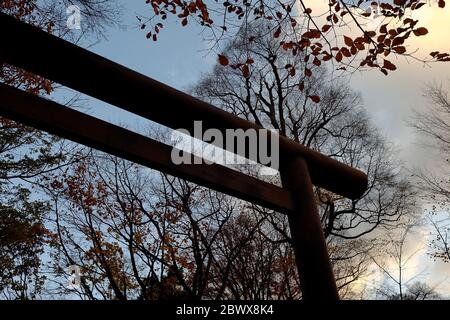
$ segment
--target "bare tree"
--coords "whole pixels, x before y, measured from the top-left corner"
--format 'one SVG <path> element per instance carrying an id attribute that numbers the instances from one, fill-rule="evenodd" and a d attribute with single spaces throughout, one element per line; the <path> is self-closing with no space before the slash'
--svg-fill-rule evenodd
<path id="1" fill-rule="evenodd" d="M 31 187 L 41 178 L 50 172 L 72 163 L 76 158 L 73 146 L 66 148 L 67 144 L 56 137 L 13 121 L 0 117 L 0 265 L 2 270 L 0 274 L 0 294 L 6 299 L 26 299 L 38 297 L 46 277 L 40 272 L 41 258 L 45 247 L 51 240 L 48 236 L 45 221 L 51 205 L 46 201 L 37 200 L 36 190 Z M 65 39 L 76 42 L 91 37 L 97 38 L 103 36 L 105 27 L 118 21 L 119 9 L 115 1 L 86 0 L 75 1 L 25 0 L 2 0 L 0 4 L 0 12 L 38 27 Z M 15 67 L 4 64 L 0 53 L 0 82 L 35 94 L 49 95 L 57 86 L 46 79 Z M 81 32 L 71 32 L 66 23 L 68 17 L 66 10 L 70 4 L 78 5 L 82 15 Z M 74 106 L 75 99 L 70 99 L 67 104 Z"/>
<path id="2" fill-rule="evenodd" d="M 395 157 L 395 150 L 383 139 L 378 131 L 370 122 L 363 110 L 359 95 L 350 89 L 343 79 L 333 79 L 326 69 L 322 68 L 313 75 L 296 74 L 294 70 L 303 68 L 305 56 L 300 54 L 293 56 L 287 53 L 271 38 L 263 35 L 271 26 L 266 23 L 254 23 L 252 33 L 258 32 L 262 34 L 250 43 L 246 41 L 245 34 L 240 35 L 227 46 L 225 52 L 231 64 L 251 55 L 251 68 L 248 75 L 243 75 L 240 69 L 227 68 L 217 65 L 211 73 L 204 76 L 200 83 L 191 90 L 195 95 L 204 100 L 265 127 L 279 130 L 280 134 L 350 165 L 359 168 L 368 173 L 369 185 L 367 192 L 360 199 L 348 200 L 316 187 L 316 194 L 324 230 L 340 287 L 342 292 L 365 273 L 369 259 L 368 251 L 376 249 L 375 241 L 368 242 L 370 235 L 381 230 L 397 227 L 404 215 L 415 212 L 415 193 L 403 174 L 401 165 Z M 259 212 L 264 212 L 271 222 L 274 229 L 289 243 L 290 239 L 285 216 L 254 207 Z"/>
<path id="3" fill-rule="evenodd" d="M 450 217 L 448 213 L 450 209 L 450 101 L 447 90 L 441 85 L 433 84 L 427 87 L 424 94 L 428 101 L 428 105 L 422 110 L 416 111 L 413 119 L 410 124 L 425 140 L 426 146 L 434 150 L 438 155 L 437 159 L 433 159 L 433 169 L 426 169 L 418 170 L 415 175 L 418 179 L 420 187 L 424 193 L 424 199 L 427 205 L 431 207 L 431 224 L 436 233 L 435 238 L 431 243 L 431 255 L 435 258 L 440 259 L 446 262 L 450 261 L 449 237 L 450 223 Z"/>
<path id="4" fill-rule="evenodd" d="M 375 289 L 375 295 L 381 299 L 396 300 L 434 300 L 441 299 L 441 295 L 436 292 L 438 285 L 431 286 L 419 279 L 426 270 L 415 270 L 418 266 L 413 266 L 412 262 L 419 252 L 425 249 L 425 247 L 411 248 L 411 238 L 420 226 L 417 222 L 409 222 L 398 232 L 394 235 L 389 235 L 385 245 L 386 255 L 379 257 L 372 257 L 373 261 L 383 274 L 384 280 L 380 287 Z"/>

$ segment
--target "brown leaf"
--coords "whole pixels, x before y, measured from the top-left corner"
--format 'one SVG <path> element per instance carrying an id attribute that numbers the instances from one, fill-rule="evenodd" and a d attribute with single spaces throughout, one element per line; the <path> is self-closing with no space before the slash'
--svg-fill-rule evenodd
<path id="1" fill-rule="evenodd" d="M 316 56 L 313 61 L 313 64 L 317 66 L 320 66 L 321 64 L 321 62 Z"/>
<path id="2" fill-rule="evenodd" d="M 384 59 L 383 69 L 384 67 L 385 69 L 393 71 L 397 69 L 395 65 L 391 62 L 388 60 Z"/>
<path id="3" fill-rule="evenodd" d="M 352 55 L 349 49 L 348 49 L 344 47 L 341 49 L 341 54 L 342 52 L 343 56 L 347 57 L 351 57 Z"/>
<path id="4" fill-rule="evenodd" d="M 304 81 L 302 81 L 299 85 L 299 90 L 302 91 L 304 90 Z"/>
<path id="5" fill-rule="evenodd" d="M 333 57 L 331 55 L 327 54 L 325 54 L 322 59 L 324 61 L 328 61 Z"/>
<path id="6" fill-rule="evenodd" d="M 347 46 L 351 47 L 353 45 L 353 41 L 350 37 L 344 36 L 344 41 Z"/>
<path id="7" fill-rule="evenodd" d="M 414 35 L 418 36 L 422 36 L 427 34 L 428 32 L 428 31 L 425 27 L 421 27 L 419 28 L 418 28 L 414 30 L 413 31 Z"/>
<path id="8" fill-rule="evenodd" d="M 439 54 L 439 51 L 434 51 L 429 54 L 433 57 L 434 57 Z"/>
<path id="9" fill-rule="evenodd" d="M 312 76 L 312 71 L 310 69 L 306 68 L 305 69 L 305 73 L 304 71 L 305 76 L 310 77 Z"/>
<path id="10" fill-rule="evenodd" d="M 331 25 L 324 25 L 322 28 L 322 32 L 324 32 L 324 33 L 328 31 L 331 27 Z"/>
<path id="11" fill-rule="evenodd" d="M 401 54 L 402 54 L 406 52 L 406 48 L 403 46 L 396 46 L 398 47 L 394 47 L 392 48 L 396 53 Z"/>
<path id="12" fill-rule="evenodd" d="M 279 28 L 275 31 L 274 36 L 274 38 L 278 38 L 280 36 L 281 32 L 281 27 L 277 27 Z"/>
<path id="13" fill-rule="evenodd" d="M 316 95 L 309 96 L 309 98 L 315 103 L 319 103 L 320 101 L 320 97 Z"/>
<path id="14" fill-rule="evenodd" d="M 246 65 L 245 64 L 242 68 L 242 73 L 245 78 L 248 78 L 250 74 L 250 71 L 248 66 Z"/>
<path id="15" fill-rule="evenodd" d="M 223 55 L 220 54 L 218 55 L 219 59 L 219 63 L 223 66 L 227 66 L 229 63 L 229 61 L 227 57 Z"/>
<path id="16" fill-rule="evenodd" d="M 404 43 L 404 38 L 402 37 L 399 37 L 395 38 L 392 42 L 392 46 L 398 46 Z"/>

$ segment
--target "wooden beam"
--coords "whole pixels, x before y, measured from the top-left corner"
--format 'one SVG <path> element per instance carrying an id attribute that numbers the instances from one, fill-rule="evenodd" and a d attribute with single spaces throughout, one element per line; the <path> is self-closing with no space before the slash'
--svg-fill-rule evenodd
<path id="1" fill-rule="evenodd" d="M 328 254 L 326 241 L 324 235 L 315 197 L 313 187 L 309 174 L 309 169 L 304 159 L 300 158 L 294 158 L 280 169 L 283 186 L 285 189 L 296 195 L 295 199 L 296 213 L 288 215 L 289 226 L 292 239 L 292 243 L 295 255 L 302 293 L 302 299 L 306 301 L 317 301 L 326 302 L 339 300 L 338 292 L 333 271 Z"/>
<path id="2" fill-rule="evenodd" d="M 282 212 L 288 213 L 294 210 L 293 200 L 289 192 L 277 186 L 217 164 L 189 164 L 175 165 L 171 160 L 171 154 L 173 147 L 69 108 L 54 102 L 0 83 L 0 115 L 7 118 L 93 148 L 128 160 L 168 174 L 173 175 L 235 197 Z M 193 162 L 195 156 L 191 155 Z"/>

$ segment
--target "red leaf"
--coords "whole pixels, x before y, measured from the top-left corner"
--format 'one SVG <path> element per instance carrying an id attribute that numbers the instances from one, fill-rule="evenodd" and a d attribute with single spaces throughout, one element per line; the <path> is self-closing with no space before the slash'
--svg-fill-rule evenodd
<path id="1" fill-rule="evenodd" d="M 344 46 L 341 50 L 341 52 L 343 55 L 343 56 L 347 57 L 351 57 L 351 53 L 350 50 L 345 47 Z"/>
<path id="2" fill-rule="evenodd" d="M 313 64 L 317 66 L 320 66 L 321 64 L 321 62 L 316 56 L 313 61 Z"/>
<path id="3" fill-rule="evenodd" d="M 299 85 L 299 90 L 302 91 L 304 90 L 304 81 L 302 81 Z"/>
<path id="4" fill-rule="evenodd" d="M 406 52 L 406 48 L 403 46 L 397 46 L 399 47 L 394 47 L 392 48 L 396 53 L 401 54 L 405 53 Z"/>
<path id="5" fill-rule="evenodd" d="M 344 36 L 344 41 L 347 46 L 351 47 L 353 45 L 353 41 L 350 37 Z"/>
<path id="6" fill-rule="evenodd" d="M 328 31 L 331 27 L 330 25 L 324 25 L 322 28 L 322 32 L 324 32 L 324 33 Z"/>
<path id="7" fill-rule="evenodd" d="M 274 36 L 274 38 L 278 38 L 280 36 L 281 32 L 281 27 L 280 27 L 275 31 Z"/>
<path id="8" fill-rule="evenodd" d="M 333 57 L 331 55 L 327 54 L 323 56 L 322 60 L 324 61 L 328 61 Z"/>
<path id="9" fill-rule="evenodd" d="M 305 76 L 310 77 L 312 76 L 312 71 L 310 69 L 306 68 L 305 69 L 305 73 L 304 71 Z"/>
<path id="10" fill-rule="evenodd" d="M 314 96 L 309 96 L 309 97 L 313 102 L 318 103 L 320 102 L 320 97 L 316 95 L 312 95 Z"/>
<path id="11" fill-rule="evenodd" d="M 383 69 L 384 67 L 385 69 L 393 71 L 397 69 L 395 65 L 389 61 L 384 59 Z"/>
<path id="12" fill-rule="evenodd" d="M 246 65 L 244 65 L 241 70 L 242 70 L 242 73 L 245 78 L 248 78 L 250 74 L 250 71 L 248 66 Z"/>
<path id="13" fill-rule="evenodd" d="M 219 63 L 223 66 L 227 66 L 229 63 L 229 61 L 227 57 L 223 55 L 220 54 L 218 55 L 219 59 Z"/>
<path id="14" fill-rule="evenodd" d="M 422 36 L 427 34 L 428 32 L 428 31 L 425 27 L 421 27 L 419 28 L 418 28 L 414 30 L 413 29 L 413 33 L 417 36 Z"/>

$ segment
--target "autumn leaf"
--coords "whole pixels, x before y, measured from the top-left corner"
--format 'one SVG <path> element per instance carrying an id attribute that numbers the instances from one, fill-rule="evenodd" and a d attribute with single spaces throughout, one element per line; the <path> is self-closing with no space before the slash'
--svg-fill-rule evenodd
<path id="1" fill-rule="evenodd" d="M 351 57 L 351 54 L 350 50 L 345 47 L 343 47 L 340 52 L 344 55 L 343 56 L 347 57 Z"/>
<path id="2" fill-rule="evenodd" d="M 219 59 L 219 63 L 223 66 L 227 66 L 229 63 L 229 61 L 227 57 L 223 55 L 220 54 L 218 55 Z"/>
<path id="3" fill-rule="evenodd" d="M 324 25 L 322 28 L 322 32 L 327 32 L 331 27 L 331 25 Z"/>
<path id="4" fill-rule="evenodd" d="M 313 64 L 317 66 L 320 66 L 321 64 L 321 62 L 316 56 L 313 61 Z"/>
<path id="5" fill-rule="evenodd" d="M 380 29 L 380 33 L 385 33 L 386 35 L 387 31 L 387 25 L 389 24 L 385 24 L 381 26 Z"/>
<path id="6" fill-rule="evenodd" d="M 398 47 L 394 47 L 392 48 L 396 53 L 401 54 L 402 54 L 406 52 L 406 48 L 403 46 L 396 46 Z"/>
<path id="7" fill-rule="evenodd" d="M 350 37 L 344 36 L 344 41 L 347 46 L 351 47 L 353 45 L 353 41 Z"/>
<path id="8" fill-rule="evenodd" d="M 331 55 L 327 54 L 325 54 L 322 59 L 324 61 L 328 61 L 333 57 Z"/>
<path id="9" fill-rule="evenodd" d="M 316 95 L 309 96 L 309 98 L 315 103 L 319 103 L 320 101 L 320 97 Z"/>
<path id="10" fill-rule="evenodd" d="M 391 62 L 388 60 L 384 59 L 384 61 L 383 68 L 389 70 L 393 71 L 397 69 L 395 65 Z"/>
<path id="11" fill-rule="evenodd" d="M 440 51 L 434 51 L 430 53 L 430 54 L 433 58 L 440 53 L 438 52 Z"/>
<path id="12" fill-rule="evenodd" d="M 403 37 L 399 37 L 395 38 L 392 42 L 392 46 L 396 46 L 400 45 L 404 43 L 404 41 Z"/>
<path id="13" fill-rule="evenodd" d="M 310 69 L 306 68 L 305 69 L 305 73 L 304 71 L 305 76 L 310 77 L 312 76 L 312 71 Z"/>
<path id="14" fill-rule="evenodd" d="M 242 73 L 245 78 L 248 78 L 250 74 L 250 71 L 248 66 L 246 65 L 244 65 L 241 70 L 242 70 Z"/>
<path id="15" fill-rule="evenodd" d="M 425 27 L 421 27 L 419 28 L 418 28 L 414 30 L 413 31 L 414 35 L 418 36 L 422 36 L 427 34 L 428 32 L 428 31 Z"/>
<path id="16" fill-rule="evenodd" d="M 279 28 L 275 31 L 274 36 L 274 38 L 278 38 L 280 36 L 281 32 L 281 27 L 277 27 Z"/>
<path id="17" fill-rule="evenodd" d="M 300 82 L 299 86 L 299 90 L 302 91 L 304 90 L 304 81 L 303 81 L 301 82 Z"/>

